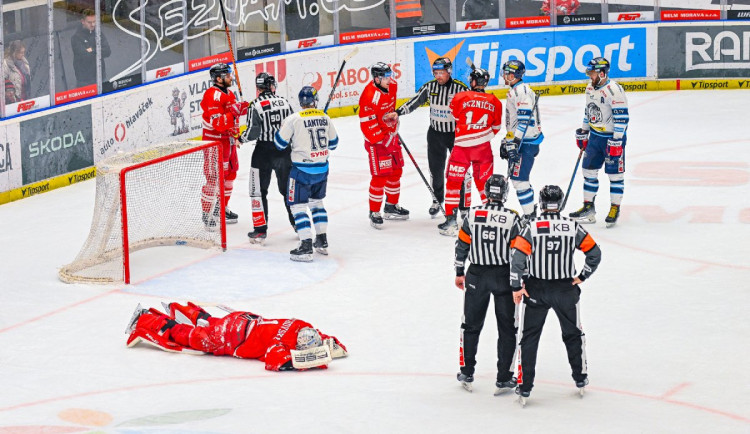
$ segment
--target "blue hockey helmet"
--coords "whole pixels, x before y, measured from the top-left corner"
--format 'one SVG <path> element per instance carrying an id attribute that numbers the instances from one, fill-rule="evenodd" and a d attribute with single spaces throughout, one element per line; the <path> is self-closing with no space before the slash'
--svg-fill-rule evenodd
<path id="1" fill-rule="evenodd" d="M 602 72 L 607 75 L 610 68 L 610 62 L 606 58 L 602 57 L 595 57 L 587 64 L 586 71 L 588 72 L 593 71 Z"/>
<path id="2" fill-rule="evenodd" d="M 299 102 L 302 107 L 316 106 L 318 101 L 318 93 L 316 89 L 310 86 L 303 86 L 298 95 Z"/>
<path id="3" fill-rule="evenodd" d="M 525 66 L 523 62 L 519 60 L 508 60 L 502 67 L 503 73 L 508 74 L 512 74 L 516 78 L 520 80 L 524 75 L 526 70 Z"/>

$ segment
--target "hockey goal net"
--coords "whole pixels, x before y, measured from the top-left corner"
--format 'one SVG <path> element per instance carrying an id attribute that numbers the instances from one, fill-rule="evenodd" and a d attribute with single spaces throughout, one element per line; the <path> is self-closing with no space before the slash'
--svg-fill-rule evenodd
<path id="1" fill-rule="evenodd" d="M 220 143 L 191 141 L 170 143 L 109 158 L 97 164 L 96 191 L 94 213 L 89 235 L 75 260 L 61 269 L 58 275 L 62 281 L 70 283 L 130 283 L 130 254 L 138 250 L 158 246 L 184 245 L 202 248 L 226 247 L 226 233 L 223 202 L 224 190 L 221 149 Z"/>

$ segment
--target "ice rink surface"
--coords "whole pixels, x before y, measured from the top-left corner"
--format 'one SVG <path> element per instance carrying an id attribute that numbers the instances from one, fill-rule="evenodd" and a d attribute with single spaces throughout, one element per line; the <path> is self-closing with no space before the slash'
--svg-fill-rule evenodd
<path id="1" fill-rule="evenodd" d="M 328 197 L 330 257 L 316 255 L 314 263 L 291 263 L 287 252 L 298 244 L 272 181 L 269 237 L 264 247 L 249 244 L 250 214 L 247 183 L 251 146 L 241 148 L 241 171 L 229 206 L 241 216 L 239 224 L 229 226 L 227 253 L 180 247 L 164 247 L 137 252 L 133 257 L 133 286 L 67 285 L 57 279 L 58 268 L 74 259 L 87 235 L 93 211 L 95 182 L 85 182 L 0 207 L 0 433 L 62 432 L 369 432 L 448 433 L 465 432 L 750 433 L 750 204 L 749 93 L 738 91 L 629 93 L 631 124 L 628 132 L 626 190 L 619 225 L 606 230 L 603 221 L 609 205 L 609 182 L 601 172 L 597 223 L 588 227 L 604 254 L 599 271 L 582 286 L 582 320 L 586 336 L 590 384 L 583 400 L 577 397 L 554 313 L 549 315 L 540 345 L 536 382 L 529 404 L 522 410 L 511 395 L 494 397 L 496 330 L 490 313 L 480 343 L 474 393 L 465 392 L 456 380 L 463 293 L 453 285 L 453 239 L 439 235 L 427 212 L 431 196 L 407 156 L 400 204 L 412 211 L 409 222 L 387 222 L 380 232 L 370 227 L 367 217 L 368 168 L 357 117 L 334 119 L 342 140 L 332 157 Z M 218 315 L 217 303 L 253 311 L 270 318 L 300 318 L 337 337 L 349 348 L 350 358 L 335 360 L 327 371 L 277 373 L 264 371 L 261 361 L 167 353 L 148 347 L 126 348 L 123 331 L 137 303 L 159 308 L 161 300 L 199 302 Z M 545 97 L 540 102 L 545 139 L 531 178 L 536 191 L 553 182 L 566 189 L 578 153 L 572 137 L 583 116 L 583 96 Z M 423 171 L 427 169 L 425 140 L 428 108 L 402 118 L 401 132 Z M 582 179 L 579 172 L 565 213 L 581 207 Z M 504 174 L 506 167 L 497 157 L 495 171 Z M 514 190 L 507 204 L 519 210 Z M 492 145 L 496 156 L 499 136 Z"/>

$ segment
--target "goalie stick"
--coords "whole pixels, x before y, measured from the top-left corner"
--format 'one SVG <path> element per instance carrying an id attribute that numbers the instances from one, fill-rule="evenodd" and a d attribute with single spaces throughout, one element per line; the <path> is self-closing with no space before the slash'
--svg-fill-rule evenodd
<path id="1" fill-rule="evenodd" d="M 324 108 L 324 113 L 326 113 L 332 100 L 334 93 L 344 69 L 346 63 L 354 56 L 358 53 L 360 47 L 355 47 L 352 51 L 345 55 L 343 59 L 340 67 L 336 76 L 330 93 Z"/>

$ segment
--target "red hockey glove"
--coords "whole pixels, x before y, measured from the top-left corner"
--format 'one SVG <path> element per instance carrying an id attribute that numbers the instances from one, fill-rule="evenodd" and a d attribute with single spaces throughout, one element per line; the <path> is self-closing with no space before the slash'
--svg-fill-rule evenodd
<path id="1" fill-rule="evenodd" d="M 246 115 L 249 107 L 249 103 L 242 101 L 230 105 L 229 108 L 230 112 L 237 118 L 241 117 Z"/>
<path id="2" fill-rule="evenodd" d="M 620 157 L 623 153 L 622 140 L 609 139 L 607 143 L 607 155 L 611 157 Z"/>
<path id="3" fill-rule="evenodd" d="M 585 150 L 587 146 L 589 138 L 589 130 L 585 130 L 581 128 L 578 128 L 575 133 L 576 141 L 576 145 L 577 145 L 579 149 L 581 149 Z"/>

